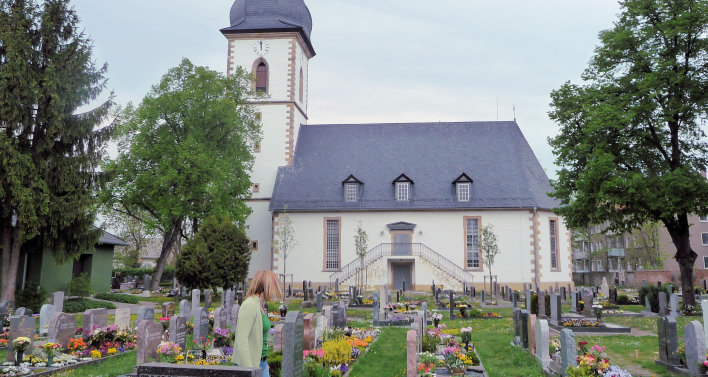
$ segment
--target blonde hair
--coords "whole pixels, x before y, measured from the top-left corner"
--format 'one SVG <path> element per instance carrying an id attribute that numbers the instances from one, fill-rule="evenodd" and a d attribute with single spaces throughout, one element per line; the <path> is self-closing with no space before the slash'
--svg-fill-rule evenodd
<path id="1" fill-rule="evenodd" d="M 257 296 L 262 297 L 266 300 L 276 297 L 282 299 L 282 294 L 280 286 L 280 282 L 277 276 L 273 271 L 267 270 L 262 270 L 257 272 L 251 282 L 246 296 Z"/>

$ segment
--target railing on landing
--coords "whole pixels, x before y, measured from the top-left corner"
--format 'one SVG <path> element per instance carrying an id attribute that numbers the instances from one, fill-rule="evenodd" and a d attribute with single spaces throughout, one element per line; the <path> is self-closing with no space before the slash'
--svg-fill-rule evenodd
<path id="1" fill-rule="evenodd" d="M 338 279 L 340 283 L 355 275 L 363 266 L 367 266 L 375 262 L 384 257 L 393 256 L 415 256 L 422 257 L 439 269 L 442 270 L 461 282 L 469 283 L 473 283 L 473 276 L 464 269 L 422 243 L 382 243 L 373 248 L 364 255 L 363 265 L 359 257 L 341 268 L 341 270 L 330 275 L 330 282 L 334 282 Z"/>

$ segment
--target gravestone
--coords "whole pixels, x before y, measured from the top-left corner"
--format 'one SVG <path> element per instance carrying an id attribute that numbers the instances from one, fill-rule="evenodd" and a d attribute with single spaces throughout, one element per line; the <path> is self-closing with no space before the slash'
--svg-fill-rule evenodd
<path id="1" fill-rule="evenodd" d="M 532 355 L 535 355 L 536 351 L 536 345 L 535 341 L 536 327 L 535 329 L 537 316 L 533 314 L 529 314 L 529 341 L 530 345 L 529 350 Z"/>
<path id="2" fill-rule="evenodd" d="M 0 323 L 4 323 L 8 316 L 11 309 L 11 304 L 6 300 L 2 300 L 0 303 L 0 319 Z"/>
<path id="3" fill-rule="evenodd" d="M 486 296 L 485 290 L 482 290 L 481 293 L 481 301 L 479 301 L 483 304 L 486 303 L 486 299 L 485 294 Z"/>
<path id="4" fill-rule="evenodd" d="M 226 329 L 227 327 L 228 321 L 227 323 L 228 316 L 225 310 L 226 309 L 220 308 L 216 308 L 213 313 L 214 317 L 214 329 Z"/>
<path id="5" fill-rule="evenodd" d="M 411 377 L 418 375 L 417 370 L 418 365 L 417 358 L 417 333 L 413 330 L 408 330 L 406 338 L 406 351 L 407 355 L 406 362 L 406 376 Z"/>
<path id="6" fill-rule="evenodd" d="M 128 329 L 132 329 L 130 325 L 130 308 L 117 308 L 115 315 L 115 324 L 118 329 L 124 330 Z"/>
<path id="7" fill-rule="evenodd" d="M 171 317 L 169 323 L 169 341 L 173 343 L 178 344 L 181 349 L 186 350 L 186 340 L 187 330 L 186 326 L 187 318 L 180 315 Z"/>
<path id="8" fill-rule="evenodd" d="M 551 361 L 549 353 L 549 328 L 547 320 L 540 318 L 536 320 L 535 329 L 535 334 L 536 356 L 537 360 L 541 363 L 543 369 L 547 370 L 549 365 Z M 559 297 L 558 295 L 554 294 L 554 295 Z"/>
<path id="9" fill-rule="evenodd" d="M 693 374 L 699 374 L 699 363 L 702 363 L 706 358 L 704 331 L 700 322 L 693 320 L 684 329 L 684 339 L 686 362 L 689 371 Z"/>
<path id="10" fill-rule="evenodd" d="M 552 294 L 551 297 L 550 307 L 551 311 L 550 319 L 550 323 L 557 326 L 561 324 L 561 298 L 559 294 Z"/>
<path id="11" fill-rule="evenodd" d="M 678 293 L 671 293 L 669 303 L 670 311 L 670 315 L 677 317 L 680 317 L 679 304 L 679 297 Z"/>
<path id="12" fill-rule="evenodd" d="M 302 313 L 298 311 L 292 311 L 287 313 L 284 323 L 283 331 L 284 335 L 283 354 L 281 368 L 281 377 L 302 377 L 304 326 L 304 317 Z"/>
<path id="13" fill-rule="evenodd" d="M 16 309 L 14 314 L 20 316 L 31 316 L 33 315 L 32 310 L 29 309 L 24 307 L 21 307 Z"/>
<path id="14" fill-rule="evenodd" d="M 323 341 L 323 336 L 327 329 L 325 323 L 326 321 L 323 315 L 319 314 L 317 317 L 315 332 L 315 347 L 320 348 Z"/>
<path id="15" fill-rule="evenodd" d="M 565 377 L 567 376 L 566 370 L 571 366 L 577 366 L 577 346 L 574 333 L 569 329 L 565 328 L 560 331 L 561 351 L 561 360 L 562 376 Z"/>
<path id="16" fill-rule="evenodd" d="M 154 308 L 142 305 L 138 308 L 136 324 L 137 323 L 138 325 L 141 321 L 145 321 L 145 320 L 149 321 L 154 322 Z"/>
<path id="17" fill-rule="evenodd" d="M 454 294 L 452 290 L 449 290 L 449 294 L 448 292 L 449 298 L 449 315 L 451 320 L 455 318 L 454 313 L 455 306 L 454 299 Z"/>
<path id="18" fill-rule="evenodd" d="M 314 319 L 314 315 L 311 313 L 309 313 L 304 316 L 303 321 L 303 330 L 304 332 L 303 347 L 308 350 L 315 349 L 315 342 Z"/>
<path id="19" fill-rule="evenodd" d="M 576 309 L 578 308 L 577 301 L 577 296 L 576 292 L 571 292 L 571 306 L 570 311 L 574 313 L 575 313 L 579 310 Z"/>
<path id="20" fill-rule="evenodd" d="M 237 322 L 238 321 L 238 317 L 240 306 L 239 304 L 235 304 L 232 308 L 230 317 L 231 327 L 232 331 L 235 331 Z"/>
<path id="21" fill-rule="evenodd" d="M 650 304 L 649 297 L 647 296 L 645 296 L 645 310 L 646 312 L 651 313 L 652 311 L 651 305 Z"/>
<path id="22" fill-rule="evenodd" d="M 282 351 L 283 343 L 283 324 L 276 324 L 274 328 L 273 329 L 273 352 Z"/>
<path id="23" fill-rule="evenodd" d="M 423 302 L 421 305 L 422 314 L 423 318 L 423 325 L 424 327 L 427 326 L 428 320 L 428 305 L 427 301 L 423 301 Z"/>
<path id="24" fill-rule="evenodd" d="M 305 281 L 302 282 L 303 297 L 303 301 L 308 301 L 308 295 L 307 282 Z"/>
<path id="25" fill-rule="evenodd" d="M 209 289 L 205 289 L 207 290 L 204 290 L 204 297 L 205 301 L 204 308 L 208 310 L 209 309 L 211 308 L 213 296 L 213 290 Z"/>
<path id="26" fill-rule="evenodd" d="M 531 306 L 532 296 L 532 292 L 533 291 L 527 290 L 525 294 L 526 307 L 525 309 L 530 312 L 531 310 L 532 304 Z"/>
<path id="27" fill-rule="evenodd" d="M 703 322 L 704 324 L 708 324 L 708 299 L 703 299 L 705 300 L 701 300 L 701 305 L 703 318 Z M 704 342 L 705 340 L 707 351 L 708 349 L 708 326 L 704 326 Z"/>
<path id="28" fill-rule="evenodd" d="M 193 365 L 187 364 L 147 363 L 142 365 L 137 366 L 137 372 L 136 377 L 178 376 L 185 377 L 203 377 L 207 376 L 212 377 L 262 377 L 262 372 L 260 368 L 235 367 L 218 365 L 218 366 Z"/>
<path id="29" fill-rule="evenodd" d="M 138 323 L 137 332 L 137 364 L 141 364 L 151 359 L 159 359 L 157 349 L 161 342 L 163 333 L 163 326 L 160 324 L 153 321 L 143 321 Z"/>
<path id="30" fill-rule="evenodd" d="M 145 290 L 149 291 L 151 286 L 152 280 L 152 276 L 148 274 L 145 274 L 143 278 L 143 288 L 144 292 Z"/>
<path id="31" fill-rule="evenodd" d="M 47 339 L 50 342 L 58 343 L 64 346 L 68 345 L 70 339 L 74 337 L 76 332 L 76 320 L 74 315 L 63 313 L 56 313 L 52 318 L 49 323 Z"/>
<path id="32" fill-rule="evenodd" d="M 661 291 L 660 291 L 658 295 L 659 303 L 659 314 L 660 316 L 664 316 L 668 315 L 667 308 L 667 297 L 665 292 Z"/>
<path id="33" fill-rule="evenodd" d="M 546 318 L 547 316 L 545 304 L 545 293 L 543 290 L 539 291 L 537 296 L 538 310 L 538 316 L 541 318 Z"/>
<path id="34" fill-rule="evenodd" d="M 191 310 L 189 301 L 185 299 L 184 299 L 180 301 L 179 314 L 179 315 L 188 318 L 192 317 L 191 316 Z"/>
<path id="35" fill-rule="evenodd" d="M 670 316 L 666 316 L 658 319 L 657 323 L 658 333 L 658 338 L 660 361 L 669 365 L 679 365 L 679 360 L 677 351 L 678 349 L 678 343 L 676 317 Z"/>
<path id="36" fill-rule="evenodd" d="M 40 335 L 47 335 L 49 323 L 51 319 L 55 314 L 55 309 L 54 305 L 48 304 L 43 304 L 40 310 L 39 325 L 39 331 Z"/>
<path id="37" fill-rule="evenodd" d="M 378 292 L 374 292 L 373 295 L 373 322 L 374 326 L 377 326 L 379 322 L 379 313 L 380 309 L 379 304 L 379 296 Z M 321 307 L 319 311 L 318 309 L 318 313 L 321 312 Z"/>
<path id="38" fill-rule="evenodd" d="M 529 328 L 528 324 L 529 320 L 529 311 L 525 310 L 521 310 L 521 340 L 522 344 L 525 349 L 529 349 Z"/>
<path id="39" fill-rule="evenodd" d="M 228 289 L 225 293 L 224 305 L 223 309 L 225 309 L 227 314 L 227 322 L 230 322 L 231 318 L 231 314 L 234 303 L 234 292 L 230 289 Z"/>
<path id="40" fill-rule="evenodd" d="M 583 291 L 583 304 L 584 302 L 583 311 L 583 315 L 590 317 L 594 316 L 594 313 L 592 308 L 593 302 L 593 295 L 591 291 L 586 289 L 584 290 Z"/>
<path id="41" fill-rule="evenodd" d="M 609 297 L 609 286 L 606 277 L 603 277 L 602 280 L 600 291 L 600 292 L 604 297 L 606 299 L 610 298 Z"/>
<path id="42" fill-rule="evenodd" d="M 521 344 L 521 309 L 517 308 L 514 308 L 513 311 L 514 323 L 515 331 L 514 344 L 518 346 Z"/>
<path id="43" fill-rule="evenodd" d="M 200 308 L 196 311 L 193 311 L 193 315 L 195 316 L 195 320 L 193 328 L 193 332 L 194 336 L 193 339 L 200 343 L 205 343 L 208 339 L 209 333 L 209 316 L 207 308 Z"/>
<path id="44" fill-rule="evenodd" d="M 19 337 L 25 337 L 29 338 L 30 342 L 26 352 L 28 354 L 33 349 L 34 335 L 35 334 L 36 318 L 32 316 L 24 316 L 14 315 L 10 317 L 10 325 L 9 336 L 10 342 Z M 8 361 L 15 362 L 15 353 L 10 351 L 7 354 Z M 8 344 L 11 350 L 11 343 Z"/>
<path id="45" fill-rule="evenodd" d="M 561 286 L 563 287 L 560 287 L 560 293 L 562 302 L 566 302 L 567 300 L 567 291 L 565 286 Z"/>
<path id="46" fill-rule="evenodd" d="M 59 291 L 52 293 L 49 298 L 49 304 L 50 304 L 54 305 L 56 313 L 60 313 L 63 312 L 64 296 L 64 292 L 62 291 Z"/>
<path id="47" fill-rule="evenodd" d="M 609 291 L 609 302 L 616 304 L 617 302 L 617 288 L 615 287 L 611 287 Z"/>
<path id="48" fill-rule="evenodd" d="M 170 318 L 174 316 L 175 309 L 175 306 L 173 302 L 162 303 L 162 313 L 161 313 L 163 318 L 170 317 Z"/>
<path id="49" fill-rule="evenodd" d="M 96 329 L 100 329 L 107 326 L 107 313 L 106 309 L 89 309 L 84 312 L 83 328 L 85 337 Z"/>
<path id="50" fill-rule="evenodd" d="M 317 306 L 316 312 L 321 312 L 322 308 L 322 292 L 318 292 L 316 298 L 317 296 L 317 302 L 316 300 Z"/>
<path id="51" fill-rule="evenodd" d="M 192 302 L 191 303 L 191 311 L 192 315 L 196 315 L 195 314 L 199 309 L 201 304 L 200 303 L 200 290 L 196 289 L 193 289 L 191 293 Z"/>
<path id="52" fill-rule="evenodd" d="M 518 307 L 518 303 L 517 301 L 518 297 L 517 292 L 513 291 L 512 294 L 512 306 L 513 308 L 517 308 Z"/>

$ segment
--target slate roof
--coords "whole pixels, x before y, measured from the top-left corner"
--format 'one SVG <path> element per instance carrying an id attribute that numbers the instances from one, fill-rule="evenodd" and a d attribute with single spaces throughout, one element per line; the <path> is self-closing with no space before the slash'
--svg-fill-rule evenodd
<path id="1" fill-rule="evenodd" d="M 103 231 L 103 233 L 98 242 L 100 244 L 109 245 L 122 246 L 126 246 L 129 244 L 127 243 L 116 236 L 112 234 L 105 231 Z"/>
<path id="2" fill-rule="evenodd" d="M 550 209 L 560 204 L 546 194 L 552 191 L 548 178 L 515 121 L 491 122 L 371 124 L 301 125 L 292 166 L 279 168 L 270 206 L 271 210 L 280 211 L 287 205 L 287 211 L 332 211 L 450 209 L 486 209 L 529 208 Z M 407 202 L 395 200 L 392 181 L 403 173 L 413 181 L 411 197 Z M 472 178 L 470 202 L 458 202 L 453 181 L 463 173 Z M 362 182 L 358 202 L 344 202 L 343 181 L 351 174 Z"/>
<path id="3" fill-rule="evenodd" d="M 312 18 L 308 8 L 303 0 L 236 0 L 230 10 L 230 26 L 220 30 L 224 34 L 263 32 L 296 31 L 302 35 L 312 55 L 315 55 L 314 49 L 311 43 L 310 38 L 312 27 Z"/>

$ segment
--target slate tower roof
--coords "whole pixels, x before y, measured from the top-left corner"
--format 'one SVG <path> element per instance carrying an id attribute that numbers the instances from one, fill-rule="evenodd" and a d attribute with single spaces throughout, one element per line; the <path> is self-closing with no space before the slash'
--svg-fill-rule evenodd
<path id="1" fill-rule="evenodd" d="M 559 202 L 546 194 L 553 191 L 548 178 L 515 121 L 490 122 L 371 124 L 301 125 L 297 141 L 293 165 L 279 168 L 270 206 L 271 210 L 312 211 L 491 209 L 533 208 L 550 209 L 558 206 Z M 403 174 L 412 181 L 409 201 L 396 200 L 393 181 Z M 471 182 L 470 201 L 458 201 L 455 185 L 463 173 Z M 351 182 L 351 175 L 361 183 L 357 201 L 345 202 L 343 185 Z"/>
<path id="2" fill-rule="evenodd" d="M 311 45 L 310 36 L 312 28 L 312 18 L 308 8 L 303 0 L 236 0 L 233 4 L 230 11 L 230 26 L 220 30 L 224 34 L 229 34 L 261 32 L 296 31 L 300 33 L 314 56 L 314 50 Z"/>

